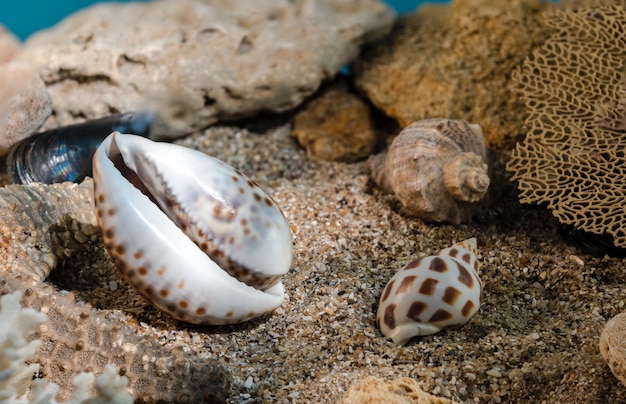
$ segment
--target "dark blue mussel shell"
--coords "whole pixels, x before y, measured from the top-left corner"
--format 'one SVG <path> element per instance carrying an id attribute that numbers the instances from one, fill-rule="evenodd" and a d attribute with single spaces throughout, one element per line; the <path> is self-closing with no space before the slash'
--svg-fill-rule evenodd
<path id="1" fill-rule="evenodd" d="M 7 172 L 11 183 L 18 184 L 28 184 L 34 182 L 39 182 L 48 184 L 69 181 L 80 183 L 85 177 L 92 175 L 92 161 L 95 151 L 106 137 L 114 131 L 148 137 L 154 120 L 154 113 L 132 113 L 118 114 L 103 118 L 65 127 L 61 127 L 31 136 L 21 141 L 12 148 L 7 158 Z"/>

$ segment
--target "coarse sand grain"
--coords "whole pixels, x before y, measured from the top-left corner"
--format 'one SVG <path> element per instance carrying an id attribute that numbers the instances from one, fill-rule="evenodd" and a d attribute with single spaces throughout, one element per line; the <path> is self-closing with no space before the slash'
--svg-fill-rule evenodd
<path id="1" fill-rule="evenodd" d="M 177 142 L 217 157 L 246 173 L 272 195 L 289 220 L 294 236 L 294 257 L 291 270 L 283 279 L 288 298 L 276 312 L 246 323 L 229 326 L 192 326 L 175 321 L 153 308 L 127 285 L 110 261 L 100 242 L 54 271 L 48 281 L 130 325 L 139 333 L 153 335 L 166 347 L 181 345 L 191 354 L 217 358 L 230 367 L 236 386 L 231 403 L 338 403 L 350 386 L 370 375 L 390 380 L 405 377 L 415 378 L 426 392 L 463 402 L 538 402 L 561 403 L 626 402 L 626 388 L 615 379 L 598 351 L 599 335 L 606 321 L 624 310 L 625 259 L 587 256 L 558 237 L 558 223 L 546 209 L 518 204 L 514 185 L 505 182 L 501 198 L 467 225 L 429 225 L 405 215 L 398 203 L 378 189 L 368 178 L 364 162 L 350 164 L 311 161 L 290 135 L 288 123 L 261 131 L 234 127 L 215 127 Z M 375 315 L 380 293 L 394 273 L 412 260 L 471 237 L 477 237 L 483 293 L 481 310 L 464 327 L 414 339 L 405 346 L 396 346 L 375 327 Z"/>

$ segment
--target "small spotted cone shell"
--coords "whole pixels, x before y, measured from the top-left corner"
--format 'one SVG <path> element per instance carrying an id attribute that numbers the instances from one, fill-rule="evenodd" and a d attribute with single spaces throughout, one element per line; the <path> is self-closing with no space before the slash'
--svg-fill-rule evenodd
<path id="1" fill-rule="evenodd" d="M 415 122 L 403 130 L 392 142 L 387 151 L 368 159 L 368 167 L 372 178 L 385 192 L 394 194 L 410 214 L 428 222 L 457 224 L 470 221 L 476 207 L 474 204 L 482 199 L 487 193 L 490 181 L 487 164 L 487 154 L 481 127 L 476 124 L 470 124 L 462 120 L 438 119 L 428 119 Z"/>
<path id="2" fill-rule="evenodd" d="M 420 258 L 410 263 L 395 274 L 386 286 L 381 296 L 377 313 L 377 325 L 384 335 L 401 345 L 413 337 L 433 334 L 445 329 L 459 326 L 467 322 L 480 308 L 482 285 L 478 275 L 477 247 L 475 238 L 471 238 L 440 251 L 436 255 Z"/>

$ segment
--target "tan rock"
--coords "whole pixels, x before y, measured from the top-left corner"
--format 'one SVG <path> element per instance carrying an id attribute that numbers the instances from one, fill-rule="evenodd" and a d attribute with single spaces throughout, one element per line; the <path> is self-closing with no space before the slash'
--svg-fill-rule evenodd
<path id="1" fill-rule="evenodd" d="M 341 404 L 415 404 L 450 404 L 454 401 L 435 396 L 423 391 L 415 380 L 410 378 L 404 377 L 392 381 L 388 381 L 375 377 L 369 377 L 362 380 L 350 388 L 342 399 Z"/>
<path id="2" fill-rule="evenodd" d="M 609 366 L 616 378 L 626 385 L 626 311 L 614 317 L 606 323 L 600 337 L 600 349 L 602 356 Z"/>
<path id="3" fill-rule="evenodd" d="M 370 107 L 363 101 L 355 95 L 350 93 L 344 86 L 335 86 L 326 90 L 318 97 L 310 102 L 305 109 L 295 117 L 292 134 L 307 151 L 307 155 L 314 160 L 324 160 L 350 162 L 355 162 L 372 154 L 376 145 L 376 130 L 372 121 Z"/>
<path id="4" fill-rule="evenodd" d="M 322 81 L 332 78 L 339 69 L 354 58 L 363 44 L 387 34 L 394 19 L 394 13 L 380 0 L 336 0 L 278 1 L 162 0 L 143 3 L 104 3 L 79 11 L 51 29 L 35 35 L 26 42 L 19 58 L 37 66 L 52 96 L 55 115 L 49 126 L 73 123 L 76 115 L 94 118 L 118 112 L 148 109 L 157 110 L 170 125 L 174 134 L 185 133 L 219 121 L 251 116 L 261 111 L 282 112 L 295 107 L 316 90 Z"/>
<path id="5" fill-rule="evenodd" d="M 13 61 L 6 64 L 0 65 L 0 156 L 7 154 L 11 146 L 17 142 L 35 133 L 43 124 L 52 112 L 52 102 L 43 82 L 34 68 L 22 63 Z"/>
<path id="6" fill-rule="evenodd" d="M 417 120 L 441 117 L 465 120 L 482 125 L 487 146 L 499 148 L 510 147 L 522 128 L 522 104 L 519 98 L 509 90 L 507 86 L 511 70 L 523 60 L 547 35 L 539 20 L 540 12 L 551 5 L 539 0 L 455 0 L 449 5 L 425 5 L 416 13 L 403 17 L 388 38 L 365 53 L 353 66 L 357 87 L 365 93 L 376 106 L 395 119 L 404 127 Z"/>
<path id="7" fill-rule="evenodd" d="M 0 23 L 0 65 L 8 62 L 13 59 L 19 50 L 20 46 L 20 43 L 17 37 L 4 27 Z"/>

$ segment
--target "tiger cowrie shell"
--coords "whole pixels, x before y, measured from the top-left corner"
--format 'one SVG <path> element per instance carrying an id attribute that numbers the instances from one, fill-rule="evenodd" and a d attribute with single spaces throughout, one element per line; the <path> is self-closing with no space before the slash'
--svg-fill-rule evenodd
<path id="1" fill-rule="evenodd" d="M 443 329 L 459 326 L 467 322 L 480 308 L 482 285 L 478 275 L 477 247 L 475 238 L 471 238 L 440 251 L 434 255 L 418 259 L 408 264 L 394 275 L 384 289 L 380 299 L 377 314 L 377 325 L 385 336 L 392 339 L 394 343 L 402 345 L 415 336 L 422 336 L 436 333 Z"/>
<path id="2" fill-rule="evenodd" d="M 93 168 L 97 219 L 102 232 L 105 247 L 129 283 L 155 306 L 180 320 L 200 324 L 221 324 L 245 321 L 275 309 L 283 302 L 284 292 L 280 277 L 290 268 L 292 256 L 292 238 L 289 224 L 274 201 L 251 180 L 239 171 L 219 160 L 198 151 L 172 144 L 156 142 L 140 137 L 113 132 L 94 154 Z"/>

